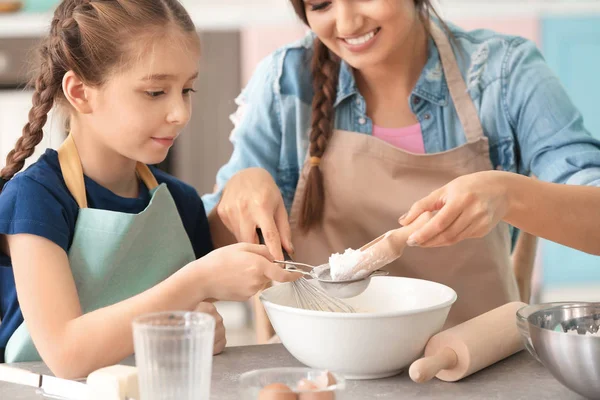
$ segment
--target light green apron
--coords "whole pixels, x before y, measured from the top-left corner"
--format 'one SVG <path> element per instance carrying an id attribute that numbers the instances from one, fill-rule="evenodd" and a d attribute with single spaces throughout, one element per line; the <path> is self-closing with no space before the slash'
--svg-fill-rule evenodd
<path id="1" fill-rule="evenodd" d="M 131 214 L 88 208 L 82 168 L 74 140 L 69 136 L 58 151 L 60 164 L 65 183 L 80 207 L 78 215 L 72 244 L 68 253 L 69 260 L 82 309 L 86 313 L 119 302 L 136 295 L 156 285 L 196 258 L 195 254 L 173 199 L 165 184 L 159 185 L 147 166 L 139 162 L 136 168 L 138 175 L 151 192 L 151 200 L 145 210 L 138 214 Z M 6 362 L 40 361 L 40 357 L 24 322 L 10 338 L 5 351 Z"/>

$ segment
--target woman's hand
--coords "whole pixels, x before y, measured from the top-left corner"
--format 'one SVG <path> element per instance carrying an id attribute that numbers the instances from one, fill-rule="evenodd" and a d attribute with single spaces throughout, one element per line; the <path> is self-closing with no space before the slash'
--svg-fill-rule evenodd
<path id="1" fill-rule="evenodd" d="M 509 208 L 508 190 L 506 182 L 512 174 L 498 171 L 485 171 L 459 177 L 414 204 L 406 215 L 400 218 L 399 222 L 403 225 L 409 225 L 423 213 L 429 211 L 433 212 L 438 211 L 434 217 L 424 226 L 410 236 L 407 243 L 411 246 L 430 247 L 438 247 L 452 245 L 466 239 L 483 237 L 489 233 L 505 216 Z"/>
<path id="2" fill-rule="evenodd" d="M 226 332 L 222 317 L 217 310 L 213 303 L 207 302 L 203 302 L 198 304 L 194 311 L 208 314 L 215 318 L 215 330 L 214 343 L 213 354 L 216 355 L 221 353 L 224 349 L 226 345 Z"/>
<path id="3" fill-rule="evenodd" d="M 222 222 L 235 236 L 239 242 L 258 243 L 256 228 L 261 228 L 265 239 L 265 243 L 270 252 L 276 259 L 283 260 L 282 246 L 292 255 L 294 251 L 291 239 L 291 231 L 281 192 L 270 174 L 262 168 L 249 168 L 239 172 L 230 179 L 224 189 L 222 197 L 217 207 L 217 213 Z"/>

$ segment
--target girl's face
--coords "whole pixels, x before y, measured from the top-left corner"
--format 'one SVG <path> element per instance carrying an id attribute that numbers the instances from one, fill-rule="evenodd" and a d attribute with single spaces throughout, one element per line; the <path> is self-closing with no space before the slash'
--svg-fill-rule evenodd
<path id="1" fill-rule="evenodd" d="M 402 53 L 401 49 L 410 38 L 415 26 L 419 21 L 418 14 L 413 0 L 304 0 L 307 19 L 312 30 L 329 49 L 353 67 L 357 69 L 362 69 L 388 62 Z"/>
<path id="2" fill-rule="evenodd" d="M 157 164 L 165 159 L 170 148 L 191 117 L 191 95 L 194 90 L 193 85 L 197 76 L 200 53 L 197 45 L 192 45 L 192 40 L 177 40 L 160 40 L 149 47 L 133 66 L 113 75 L 102 87 L 89 90 L 89 99 L 93 112 L 86 115 L 85 135 L 93 135 L 95 142 L 99 145 L 129 159 L 149 164 Z"/>

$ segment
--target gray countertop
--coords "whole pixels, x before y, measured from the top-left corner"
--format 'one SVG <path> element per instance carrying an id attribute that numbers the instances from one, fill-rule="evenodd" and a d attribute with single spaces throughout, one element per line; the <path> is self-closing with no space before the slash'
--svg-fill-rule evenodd
<path id="1" fill-rule="evenodd" d="M 557 399 L 566 400 L 583 398 L 568 390 L 552 377 L 549 372 L 526 352 L 523 351 L 459 382 L 447 383 L 436 379 L 424 384 L 417 384 L 411 381 L 406 373 L 391 378 L 368 381 L 348 381 L 346 400 L 415 398 L 430 399 L 509 399 L 513 400 L 524 399 Z M 226 348 L 225 352 L 214 358 L 211 398 L 217 400 L 239 400 L 237 379 L 241 373 L 251 370 L 270 367 L 303 366 L 285 350 L 282 345 L 251 346 Z M 42 399 L 32 388 L 0 382 L 0 400 L 37 400 Z M 49 373 L 44 363 L 23 363 L 16 366 L 40 373 Z M 132 363 L 134 359 L 130 358 L 124 363 Z"/>

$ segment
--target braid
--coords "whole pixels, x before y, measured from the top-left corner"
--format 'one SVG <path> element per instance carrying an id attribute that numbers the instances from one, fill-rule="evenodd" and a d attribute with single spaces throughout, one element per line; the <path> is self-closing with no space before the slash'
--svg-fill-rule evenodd
<path id="1" fill-rule="evenodd" d="M 54 103 L 54 99 L 61 86 L 61 81 L 57 79 L 53 76 L 52 65 L 49 59 L 48 49 L 45 45 L 41 50 L 41 55 L 46 60 L 42 63 L 40 73 L 35 82 L 35 90 L 32 100 L 32 107 L 28 115 L 28 121 L 23 130 L 22 136 L 17 141 L 14 149 L 9 152 L 6 159 L 6 165 L 0 172 L 0 176 L 5 180 L 9 180 L 18 172 L 23 168 L 26 159 L 32 155 L 36 146 L 40 143 L 43 138 L 43 127 L 47 120 L 47 115 L 52 108 Z"/>
<path id="2" fill-rule="evenodd" d="M 314 94 L 312 102 L 312 116 L 309 151 L 310 156 L 320 160 L 323 155 L 333 131 L 335 114 L 334 109 L 337 88 L 339 69 L 339 64 L 338 60 L 333 60 L 328 48 L 317 38 L 314 43 L 314 52 L 312 62 L 312 69 Z M 323 215 L 323 203 L 325 195 L 322 175 L 318 163 L 312 164 L 307 178 L 300 223 L 302 229 L 307 230 L 314 224 L 320 221 Z"/>
<path id="3" fill-rule="evenodd" d="M 0 172 L 2 184 L 9 180 L 24 167 L 25 160 L 33 154 L 36 146 L 43 140 L 43 128 L 47 121 L 48 114 L 54 105 L 55 100 L 60 92 L 63 77 L 67 70 L 61 61 L 53 61 L 63 59 L 65 44 L 63 38 L 65 32 L 72 31 L 76 23 L 73 17 L 73 13 L 76 8 L 89 3 L 89 0 L 65 0 L 56 10 L 50 26 L 50 34 L 39 49 L 39 58 L 41 62 L 37 76 L 33 82 L 34 90 L 31 108 L 28 115 L 28 121 L 24 127 L 21 136 L 17 141 L 14 149 L 9 152 L 6 158 L 6 165 Z"/>

